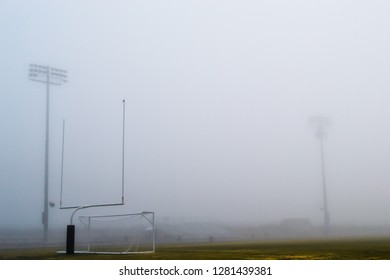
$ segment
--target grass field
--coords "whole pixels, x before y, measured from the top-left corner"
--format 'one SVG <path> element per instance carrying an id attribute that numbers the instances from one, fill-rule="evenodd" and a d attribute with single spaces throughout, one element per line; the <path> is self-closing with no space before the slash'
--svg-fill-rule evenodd
<path id="1" fill-rule="evenodd" d="M 357 260 L 390 260 L 390 237 L 375 238 L 355 238 L 308 240 L 297 240 L 275 241 L 241 242 L 209 243 L 181 244 L 166 244 L 158 245 L 156 253 L 146 254 L 112 255 L 78 254 L 73 255 L 59 254 L 55 252 L 61 250 L 65 248 L 44 248 L 12 249 L 0 250 L 0 259 L 17 259 L 26 260 L 30 259 L 79 260 L 185 260 L 251 260 L 255 259 L 268 260 Z"/>

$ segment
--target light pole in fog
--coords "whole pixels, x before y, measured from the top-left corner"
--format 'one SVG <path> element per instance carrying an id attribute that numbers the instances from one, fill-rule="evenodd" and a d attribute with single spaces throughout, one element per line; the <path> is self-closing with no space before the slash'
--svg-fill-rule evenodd
<path id="1" fill-rule="evenodd" d="M 331 122 L 328 118 L 321 116 L 315 116 L 310 118 L 310 123 L 315 127 L 316 131 L 316 136 L 319 140 L 320 144 L 321 164 L 322 181 L 323 195 L 323 201 L 324 223 L 324 234 L 329 234 L 329 229 L 330 219 L 328 207 L 327 195 L 326 174 L 325 170 L 324 147 L 324 140 L 326 136 L 326 128 L 330 126 Z"/>
<path id="2" fill-rule="evenodd" d="M 44 209 L 42 215 L 42 221 L 44 228 L 44 233 L 43 238 L 46 243 L 48 239 L 48 229 L 49 217 L 48 208 L 49 204 L 48 197 L 48 176 L 49 168 L 48 164 L 49 158 L 49 107 L 50 103 L 49 101 L 50 85 L 57 85 L 59 86 L 66 82 L 67 82 L 67 71 L 53 67 L 34 64 L 30 64 L 29 73 L 29 80 L 42 83 L 46 85 L 46 120 L 45 153 L 45 164 L 44 187 Z"/>

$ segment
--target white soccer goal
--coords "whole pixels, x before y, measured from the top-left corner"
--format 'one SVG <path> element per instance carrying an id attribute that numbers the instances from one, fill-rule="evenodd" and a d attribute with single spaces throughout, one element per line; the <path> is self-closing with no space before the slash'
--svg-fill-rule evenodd
<path id="1" fill-rule="evenodd" d="M 115 254 L 151 253 L 155 252 L 155 235 L 154 212 L 143 212 L 137 213 L 112 215 L 90 216 L 80 216 L 78 219 L 85 227 L 78 227 L 75 253 Z"/>

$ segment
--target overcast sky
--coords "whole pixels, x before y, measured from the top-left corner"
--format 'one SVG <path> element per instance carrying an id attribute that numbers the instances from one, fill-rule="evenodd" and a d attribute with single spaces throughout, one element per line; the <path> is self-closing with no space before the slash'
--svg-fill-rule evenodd
<path id="1" fill-rule="evenodd" d="M 0 8 L 0 226 L 40 226 L 43 200 L 45 117 L 45 86 L 28 80 L 29 63 L 36 63 L 68 70 L 68 83 L 50 88 L 50 200 L 57 204 L 50 211 L 51 225 L 63 225 L 71 212 L 58 209 L 60 196 L 62 120 L 66 119 L 63 198 L 65 204 L 86 204 L 119 201 L 121 181 L 122 99 L 126 99 L 126 131 L 125 206 L 103 210 L 109 213 L 123 213 L 147 210 L 156 212 L 157 217 L 182 217 L 190 219 L 260 224 L 277 223 L 286 218 L 309 218 L 315 225 L 323 222 L 319 142 L 308 120 L 313 115 L 327 116 L 333 121 L 324 144 L 331 224 L 389 224 L 390 166 L 390 32 L 390 2 L 383 0 L 364 1 L 336 0 L 323 1 L 303 0 L 249 1 L 220 0 L 112 1 L 75 1 L 1 0 Z"/>

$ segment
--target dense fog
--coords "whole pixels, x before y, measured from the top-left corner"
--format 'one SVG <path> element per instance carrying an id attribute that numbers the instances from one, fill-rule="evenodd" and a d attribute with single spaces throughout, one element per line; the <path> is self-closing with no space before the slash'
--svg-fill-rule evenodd
<path id="1" fill-rule="evenodd" d="M 0 4 L 0 228 L 40 227 L 43 208 L 45 149 L 46 85 L 28 80 L 30 63 L 68 70 L 68 81 L 60 86 L 50 85 L 49 201 L 55 204 L 49 211 L 50 228 L 66 226 L 73 210 L 60 210 L 62 144 L 62 120 L 66 119 L 62 201 L 65 206 L 120 202 L 122 165 L 122 100 L 126 99 L 125 148 L 125 206 L 85 209 L 78 213 L 129 213 L 147 210 L 155 212 L 158 219 L 252 225 L 277 224 L 286 219 L 307 219 L 314 225 L 322 225 L 324 218 L 320 142 L 309 120 L 313 115 L 331 119 L 324 140 L 324 156 L 330 225 L 389 226 L 390 164 L 390 81 L 389 77 L 390 57 L 390 3 L 384 0 L 366 1 L 317 1 L 301 0 L 253 1 L 249 0 L 175 1 L 52 1 L 2 0 Z"/>

